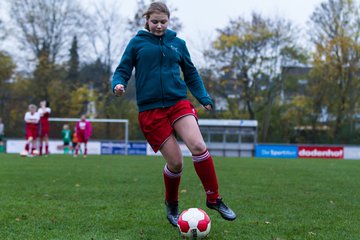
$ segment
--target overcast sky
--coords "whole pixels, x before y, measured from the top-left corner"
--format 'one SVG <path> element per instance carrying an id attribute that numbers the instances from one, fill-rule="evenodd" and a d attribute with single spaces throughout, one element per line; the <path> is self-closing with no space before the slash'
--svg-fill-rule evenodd
<path id="1" fill-rule="evenodd" d="M 217 28 L 220 28 L 227 24 L 230 18 L 234 18 L 240 16 L 248 17 L 253 11 L 261 13 L 265 16 L 272 17 L 278 15 L 294 21 L 294 23 L 301 25 L 305 25 L 306 21 L 317 5 L 326 0 L 303 0 L 299 1 L 287 0 L 214 0 L 167 0 L 168 5 L 172 8 L 176 8 L 179 10 L 173 14 L 179 17 L 184 26 L 184 31 L 188 35 L 199 31 L 206 32 L 210 32 Z M 115 2 L 120 2 L 121 9 L 120 10 L 123 14 L 131 16 L 136 9 L 136 0 L 118 0 Z M 102 2 L 112 2 L 115 0 L 102 0 Z M 87 3 L 90 1 L 82 0 L 83 2 Z M 99 0 L 91 0 L 95 2 Z"/>
<path id="2" fill-rule="evenodd" d="M 200 31 L 206 34 L 210 34 L 217 28 L 222 28 L 228 24 L 230 18 L 238 18 L 240 15 L 248 19 L 253 11 L 260 13 L 264 16 L 269 17 L 280 16 L 288 19 L 301 26 L 305 26 L 307 20 L 316 7 L 323 1 L 319 0 L 302 0 L 300 1 L 286 0 L 215 0 L 167 0 L 169 5 L 177 8 L 179 10 L 175 13 L 184 25 L 184 34 L 188 38 L 192 38 L 193 34 L 197 35 Z M 124 0 L 123 6 L 125 7 L 127 1 Z"/>
<path id="3" fill-rule="evenodd" d="M 170 13 L 178 17 L 183 26 L 182 30 L 178 35 L 187 41 L 191 53 L 197 58 L 201 57 L 201 46 L 203 42 L 216 37 L 216 29 L 227 27 L 229 20 L 241 16 L 250 20 L 251 12 L 261 13 L 265 17 L 273 17 L 278 16 L 290 20 L 295 24 L 303 29 L 306 29 L 306 21 L 318 5 L 325 0 L 303 0 L 299 1 L 287 0 L 202 0 L 167 0 L 168 6 L 172 9 L 176 8 L 178 11 Z M 119 10 L 124 17 L 133 17 L 137 7 L 137 0 L 118 0 L 115 2 L 119 3 Z M 103 0 L 102 2 L 112 3 L 115 0 Z M 80 0 L 88 4 L 89 0 Z"/>
<path id="4" fill-rule="evenodd" d="M 234 19 L 240 16 L 250 20 L 251 12 L 261 13 L 265 17 L 273 17 L 278 16 L 290 20 L 295 24 L 304 29 L 306 28 L 306 22 L 313 11 L 320 3 L 328 0 L 303 0 L 299 1 L 287 0 L 196 0 L 166 0 L 170 9 L 178 9 L 171 14 L 178 17 L 183 26 L 182 31 L 178 33 L 178 36 L 184 39 L 187 43 L 195 63 L 203 64 L 201 61 L 202 57 L 202 53 L 204 46 L 209 46 L 210 40 L 216 37 L 216 29 L 227 27 L 230 19 Z M 119 9 L 119 13 L 125 18 L 132 18 L 137 8 L 137 0 L 78 0 L 85 7 L 91 8 L 93 2 L 111 4 L 115 2 L 117 3 L 113 6 Z M 0 13 L 4 13 L 1 8 L 3 8 L 5 2 L 0 1 Z M 7 46 L 3 44 L 2 48 Z"/>

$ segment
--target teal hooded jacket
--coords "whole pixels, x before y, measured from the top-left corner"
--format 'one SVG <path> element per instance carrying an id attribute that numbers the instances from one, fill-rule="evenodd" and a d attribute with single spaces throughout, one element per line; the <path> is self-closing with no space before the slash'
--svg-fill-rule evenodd
<path id="1" fill-rule="evenodd" d="M 132 38 L 127 46 L 118 66 L 113 74 L 112 83 L 112 89 L 114 92 L 114 87 L 118 84 L 122 84 L 126 88 L 128 82 L 132 74 L 133 68 L 135 68 L 136 94 L 138 108 L 140 112 L 156 108 L 171 107 L 181 100 L 187 99 L 187 88 L 192 94 L 203 106 L 210 105 L 213 107 L 213 103 L 205 88 L 202 80 L 197 70 L 191 60 L 185 41 L 177 37 L 174 31 L 167 29 L 164 35 L 160 37 L 153 34 L 145 30 L 140 30 L 135 37 Z M 182 71 L 184 79 L 181 78 L 181 71 Z"/>

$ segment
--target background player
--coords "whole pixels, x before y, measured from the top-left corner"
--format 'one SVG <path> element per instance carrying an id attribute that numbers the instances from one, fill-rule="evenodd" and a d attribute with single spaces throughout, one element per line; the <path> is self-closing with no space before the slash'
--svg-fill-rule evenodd
<path id="1" fill-rule="evenodd" d="M 63 127 L 63 129 L 61 133 L 63 141 L 63 148 L 64 154 L 68 154 L 72 136 L 71 134 L 71 130 L 69 129 L 69 125 L 65 124 Z"/>
<path id="2" fill-rule="evenodd" d="M 81 143 L 85 144 L 84 145 L 84 157 L 87 157 L 87 143 L 92 133 L 92 127 L 90 122 L 86 120 L 86 115 L 82 115 L 80 121 L 77 122 L 76 127 L 76 134 L 78 141 L 78 142 L 75 148 L 75 155 L 73 156 L 77 157 L 78 155 L 79 148 L 81 147 Z"/>
<path id="3" fill-rule="evenodd" d="M 51 111 L 51 109 L 49 107 L 49 103 L 45 100 L 40 102 L 40 107 L 38 110 L 38 112 L 40 116 L 40 127 L 39 146 L 39 155 L 42 156 L 43 145 L 45 145 L 45 155 L 47 156 L 49 153 L 49 118 Z"/>
<path id="4" fill-rule="evenodd" d="M 3 124 L 2 119 L 0 116 L 0 153 L 4 151 L 4 144 L 3 140 L 4 136 L 4 122 Z"/>
<path id="5" fill-rule="evenodd" d="M 38 129 L 40 118 L 40 114 L 36 111 L 37 109 L 36 105 L 32 104 L 30 104 L 28 108 L 28 112 L 25 113 L 25 117 L 24 118 L 26 126 L 26 142 L 25 149 L 28 153 L 28 156 L 35 156 L 34 152 L 36 149 L 36 142 L 38 135 Z"/>

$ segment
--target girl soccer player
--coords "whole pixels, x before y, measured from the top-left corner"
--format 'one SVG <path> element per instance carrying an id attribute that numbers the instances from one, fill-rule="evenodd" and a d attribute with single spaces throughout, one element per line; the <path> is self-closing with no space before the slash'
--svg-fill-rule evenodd
<path id="1" fill-rule="evenodd" d="M 168 220 L 176 227 L 179 214 L 178 201 L 178 190 L 183 167 L 183 157 L 175 135 L 179 136 L 184 142 L 192 154 L 193 164 L 205 190 L 207 198 L 206 203 L 209 208 L 217 210 L 225 220 L 234 220 L 237 216 L 230 208 L 226 206 L 219 194 L 216 174 L 212 158 L 202 137 L 197 121 L 197 113 L 191 102 L 187 98 L 187 87 L 198 101 L 208 110 L 212 109 L 213 103 L 205 88 L 198 72 L 192 62 L 184 40 L 177 37 L 175 32 L 168 29 L 170 13 L 166 5 L 161 2 L 152 2 L 144 15 L 146 19 L 145 29 L 139 31 L 135 37 L 128 44 L 119 64 L 114 73 L 112 83 L 112 91 L 118 96 L 122 95 L 131 76 L 133 68 L 135 67 L 136 88 L 137 102 L 139 113 L 138 119 L 141 130 L 154 151 L 160 151 L 166 162 L 163 173 L 165 188 L 165 202 Z M 185 76 L 183 81 L 180 76 L 180 68 Z"/>
<path id="2" fill-rule="evenodd" d="M 81 143 L 85 144 L 84 145 L 84 153 L 83 155 L 86 159 L 87 155 L 87 143 L 92 133 L 92 126 L 90 122 L 86 120 L 86 115 L 81 115 L 81 116 L 80 120 L 76 123 L 76 134 L 78 141 L 78 142 L 75 148 L 75 152 L 74 157 L 76 157 L 78 156 L 78 152 L 81 147 Z"/>
<path id="3" fill-rule="evenodd" d="M 38 135 L 38 125 L 39 127 L 40 116 L 38 112 L 36 111 L 37 109 L 36 105 L 32 104 L 31 103 L 28 107 L 28 112 L 26 112 L 24 117 L 26 132 L 26 138 L 25 151 L 29 153 L 28 154 L 29 157 L 34 156 L 34 153 L 36 149 L 36 143 Z"/>
<path id="4" fill-rule="evenodd" d="M 38 112 L 40 116 L 40 128 L 39 147 L 39 155 L 42 156 L 43 144 L 45 144 L 45 155 L 46 157 L 49 153 L 49 128 L 50 130 L 49 118 L 51 111 L 49 104 L 46 100 L 40 102 L 40 107 L 38 110 Z"/>

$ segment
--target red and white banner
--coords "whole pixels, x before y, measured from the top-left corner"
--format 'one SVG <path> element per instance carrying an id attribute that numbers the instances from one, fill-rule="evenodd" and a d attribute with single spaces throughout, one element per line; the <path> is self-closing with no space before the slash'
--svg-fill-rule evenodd
<path id="1" fill-rule="evenodd" d="M 343 147 L 323 146 L 298 146 L 298 158 L 322 158 L 339 159 L 343 159 L 344 157 L 344 149 Z"/>

